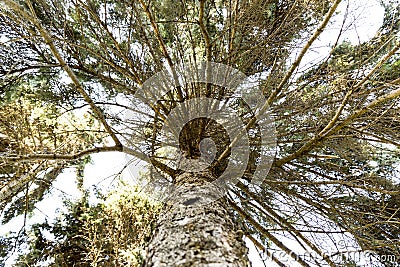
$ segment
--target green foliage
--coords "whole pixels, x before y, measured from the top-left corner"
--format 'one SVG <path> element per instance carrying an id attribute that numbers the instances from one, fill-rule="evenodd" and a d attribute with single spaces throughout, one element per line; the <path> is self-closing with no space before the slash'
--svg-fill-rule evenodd
<path id="1" fill-rule="evenodd" d="M 86 114 L 62 113 L 61 109 L 54 104 L 46 102 L 37 96 L 33 85 L 26 84 L 19 87 L 15 97 L 10 98 L 7 103 L 0 106 L 0 131 L 1 137 L 0 152 L 15 158 L 35 152 L 39 154 L 54 151 L 58 153 L 75 153 L 95 143 L 101 142 L 103 136 L 101 132 L 93 133 L 85 129 L 99 130 L 99 124 Z M 32 211 L 35 204 L 47 194 L 52 184 L 57 177 L 68 165 L 65 161 L 51 162 L 24 162 L 13 161 L 9 162 L 0 162 L 0 182 L 1 188 L 0 207 L 4 210 L 3 223 L 7 223 L 16 216 Z M 87 162 L 88 158 L 80 158 L 70 162 L 70 164 L 77 167 Z"/>
<path id="2" fill-rule="evenodd" d="M 32 225 L 24 234 L 28 248 L 19 254 L 14 266 L 126 266 L 140 266 L 143 260 L 145 247 L 149 240 L 155 227 L 155 221 L 161 206 L 150 199 L 134 186 L 121 182 L 117 187 L 105 195 L 99 193 L 102 200 L 97 204 L 90 204 L 86 195 L 77 200 L 65 200 L 66 211 L 60 213 L 54 222 L 46 222 Z M 6 238 L 1 241 L 10 243 Z"/>

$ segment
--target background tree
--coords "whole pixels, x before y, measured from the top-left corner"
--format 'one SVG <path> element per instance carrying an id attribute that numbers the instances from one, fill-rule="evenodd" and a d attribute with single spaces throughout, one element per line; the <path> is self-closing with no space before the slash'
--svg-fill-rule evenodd
<path id="1" fill-rule="evenodd" d="M 270 171 L 261 186 L 253 186 L 248 182 L 260 157 L 258 137 L 262 134 L 253 114 L 238 100 L 235 111 L 247 127 L 252 147 L 246 172 L 223 200 L 225 204 L 223 216 L 234 225 L 235 235 L 241 237 L 237 227 L 278 265 L 286 266 L 275 252 L 283 251 L 303 266 L 349 264 L 355 263 L 344 252 L 352 250 L 371 251 L 379 260 L 371 264 L 395 266 L 396 262 L 384 261 L 379 255 L 393 255 L 399 259 L 398 203 L 399 187 L 397 164 L 399 155 L 398 115 L 399 111 L 399 44 L 398 35 L 399 11 L 395 1 L 384 1 L 385 15 L 381 28 L 371 40 L 355 45 L 348 42 L 336 42 L 328 56 L 305 71 L 300 71 L 299 66 L 312 45 L 328 25 L 341 1 L 146 1 L 19 1 L 5 0 L 0 5 L 1 49 L 1 89 L 4 119 L 1 123 L 2 174 L 0 199 L 6 209 L 5 218 L 30 211 L 48 190 L 58 173 L 71 164 L 83 167 L 85 157 L 93 153 L 109 151 L 124 151 L 153 164 L 150 174 L 161 173 L 165 178 L 165 183 L 179 183 L 182 178 L 178 163 L 165 150 L 159 138 L 159 132 L 169 113 L 179 103 L 201 96 L 235 103 L 236 99 L 229 91 L 215 86 L 196 84 L 173 88 L 149 109 L 141 109 L 126 103 L 138 103 L 135 94 L 147 79 L 164 68 L 189 62 L 211 61 L 227 64 L 252 77 L 265 96 L 265 106 L 269 106 L 276 124 L 277 151 Z M 223 171 L 229 158 L 229 140 L 220 126 L 206 119 L 190 122 L 182 132 L 180 143 L 181 157 L 198 159 L 200 141 L 210 137 L 218 146 L 210 172 L 215 179 Z M 58 113 L 73 117 L 85 113 L 88 122 L 74 122 L 71 134 L 65 135 L 66 124 L 58 122 Z M 130 109 L 138 119 L 129 121 L 120 113 Z M 298 256 L 304 250 L 310 251 L 313 257 Z M 338 243 L 339 238 L 352 245 L 344 247 Z M 35 123 L 35 114 L 38 109 L 42 111 Z M 134 139 L 139 135 L 145 136 L 147 140 Z M 162 214 L 169 215 L 166 205 Z M 15 113 L 16 106 L 24 111 Z"/>
<path id="2" fill-rule="evenodd" d="M 83 192 L 81 198 L 75 201 L 65 200 L 66 211 L 60 213 L 54 221 L 34 224 L 22 234 L 22 239 L 28 246 L 26 251 L 20 252 L 15 262 L 15 266 L 36 266 L 40 265 L 53 266 L 142 266 L 145 246 L 150 238 L 155 226 L 155 219 L 158 213 L 160 206 L 150 199 L 137 188 L 137 187 L 121 182 L 105 196 L 97 192 L 100 202 L 94 205 L 89 203 L 88 192 Z M 10 241 L 16 238 L 15 234 L 4 240 Z"/>

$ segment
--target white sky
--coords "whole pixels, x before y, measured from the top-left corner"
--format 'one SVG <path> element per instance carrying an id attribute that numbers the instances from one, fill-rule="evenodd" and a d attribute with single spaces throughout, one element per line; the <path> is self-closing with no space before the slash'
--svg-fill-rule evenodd
<path id="1" fill-rule="evenodd" d="M 340 41 L 347 40 L 355 44 L 365 41 L 373 37 L 381 24 L 383 16 L 383 8 L 380 7 L 376 0 L 350 0 L 349 5 L 350 11 L 347 16 L 346 29 Z M 94 184 L 98 184 L 99 187 L 107 189 L 112 181 L 111 175 L 119 172 L 126 163 L 126 158 L 123 153 L 113 152 L 98 154 L 92 156 L 94 164 L 86 166 L 85 173 L 85 187 L 89 188 Z M 38 211 L 33 219 L 38 222 L 42 221 L 46 217 L 51 221 L 55 214 L 56 208 L 62 208 L 62 195 L 72 196 L 76 198 L 80 196 L 75 184 L 75 173 L 70 169 L 59 176 L 54 185 L 53 195 L 48 197 L 37 205 Z M 329 46 L 334 44 L 341 26 L 345 13 L 347 1 L 343 1 L 339 7 L 339 14 L 335 15 L 332 25 L 329 26 L 330 30 L 323 32 L 310 51 L 306 55 L 300 67 L 302 69 L 326 57 L 330 50 Z M 18 231 L 23 224 L 22 218 L 17 218 L 10 223 L 4 226 L 0 226 L 0 234 L 2 235 L 10 230 L 14 230 Z M 254 267 L 261 267 L 265 265 L 260 260 L 255 248 L 248 242 L 250 251 L 249 256 Z M 283 242 L 290 247 L 298 247 L 297 244 L 288 239 Z M 273 263 L 268 261 L 265 266 L 277 266 Z M 131 173 L 126 173 L 125 177 L 129 177 Z M 295 263 L 289 266 L 297 266 Z M 139 175 L 134 173 L 133 175 Z"/>

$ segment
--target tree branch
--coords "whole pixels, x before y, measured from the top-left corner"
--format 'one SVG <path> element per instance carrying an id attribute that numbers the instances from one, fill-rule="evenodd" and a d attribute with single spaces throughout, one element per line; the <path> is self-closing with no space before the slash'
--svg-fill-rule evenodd
<path id="1" fill-rule="evenodd" d="M 288 267 L 280 261 L 279 260 L 271 251 L 267 249 L 259 242 L 252 236 L 250 234 L 246 234 L 246 237 L 250 239 L 254 245 L 264 253 L 266 253 L 278 266 L 283 267 Z"/>
<path id="2" fill-rule="evenodd" d="M 7 162 L 29 162 L 41 160 L 75 160 L 88 155 L 91 154 L 102 152 L 113 152 L 122 151 L 122 147 L 117 146 L 113 146 L 111 147 L 98 147 L 89 149 L 79 152 L 75 154 L 33 154 L 25 155 L 10 157 L 1 157 L 1 159 Z"/>
<path id="3" fill-rule="evenodd" d="M 257 117 L 266 112 L 270 105 L 278 94 L 283 88 L 283 87 L 292 75 L 300 63 L 303 57 L 309 49 L 314 41 L 315 41 L 322 32 L 328 23 L 338 6 L 341 0 L 336 0 L 329 10 L 328 13 L 322 23 L 317 29 L 302 50 L 300 54 L 286 75 L 280 83 L 276 89 L 270 96 L 255 116 L 252 117 L 246 126 L 246 130 L 248 130 L 257 122 Z M 218 164 L 228 156 L 230 150 L 234 144 L 238 141 L 241 136 L 236 136 L 233 140 L 230 145 L 226 148 L 220 156 L 213 164 L 214 167 Z"/>
<path id="4" fill-rule="evenodd" d="M 327 25 L 337 8 L 341 0 L 336 0 L 331 7 L 328 12 L 320 26 L 317 29 L 308 41 L 301 51 L 299 55 L 285 76 L 279 84 L 275 91 L 271 94 L 264 105 L 260 111 L 261 114 L 266 111 L 267 108 L 271 105 L 275 98 L 280 92 L 283 88 L 284 86 L 293 74 L 301 62 L 304 56 L 314 42 L 323 31 Z"/>
<path id="5" fill-rule="evenodd" d="M 205 41 L 206 49 L 206 58 L 209 63 L 211 60 L 211 44 L 209 35 L 206 28 L 204 24 L 204 14 L 205 4 L 206 0 L 202 0 L 200 1 L 199 18 L 199 25 L 203 36 Z"/>
<path id="6" fill-rule="evenodd" d="M 136 72 L 134 67 L 132 63 L 126 55 L 122 50 L 119 43 L 117 41 L 113 35 L 109 30 L 107 26 L 90 7 L 83 2 L 79 0 L 79 2 L 92 16 L 95 20 L 103 29 L 112 41 L 121 57 L 123 58 L 125 62 L 130 68 L 133 71 L 132 75 L 133 74 L 135 81 L 136 82 L 140 85 L 142 85 L 142 81 L 140 80 L 139 76 Z"/>
<path id="7" fill-rule="evenodd" d="M 310 265 L 303 260 L 299 255 L 295 253 L 287 247 L 280 241 L 274 236 L 267 231 L 266 229 L 253 219 L 250 215 L 245 212 L 232 201 L 228 199 L 229 204 L 233 207 L 234 210 L 238 212 L 241 217 L 246 220 L 256 228 L 261 233 L 278 247 L 281 249 L 301 265 L 304 267 L 310 267 Z"/>
<path id="8" fill-rule="evenodd" d="M 179 80 L 175 70 L 173 66 L 174 65 L 165 45 L 157 25 L 150 11 L 150 9 L 143 0 L 139 0 L 139 1 L 143 8 L 152 26 L 154 32 L 159 43 L 159 44 L 164 56 L 167 60 L 168 64 L 172 71 L 174 79 L 179 85 L 178 80 Z M 180 86 L 177 86 L 177 89 L 179 100 L 183 101 L 183 94 L 181 89 Z"/>
<path id="9" fill-rule="evenodd" d="M 286 231 L 292 232 L 294 237 L 296 238 L 300 238 L 307 246 L 316 252 L 327 262 L 329 266 L 335 267 L 335 265 L 329 257 L 324 253 L 313 243 L 307 238 L 298 230 L 290 223 L 283 217 L 278 214 L 263 201 L 260 200 L 257 195 L 250 191 L 243 183 L 239 182 L 236 186 L 237 186 L 242 190 L 249 196 L 259 203 L 260 206 L 267 212 L 269 217 L 273 219 L 278 221 L 281 226 L 285 226 L 289 229 Z"/>
<path id="10" fill-rule="evenodd" d="M 337 119 L 335 115 L 326 127 L 313 138 L 302 146 L 302 147 L 292 154 L 273 163 L 277 166 L 281 166 L 286 163 L 305 154 L 309 152 L 314 148 L 316 144 L 353 122 L 357 118 L 371 110 L 375 107 L 380 105 L 386 102 L 394 99 L 400 96 L 400 88 L 376 99 L 366 106 L 356 111 L 352 114 L 342 121 L 333 126 Z M 389 84 L 394 85 L 400 82 L 400 77 Z M 367 76 L 369 77 L 371 72 L 375 72 L 377 68 L 375 66 Z M 397 51 L 400 47 L 400 42 L 396 47 Z M 376 64 L 382 66 L 383 63 L 381 61 Z M 385 55 L 384 59 L 388 60 L 390 58 Z M 393 50 L 392 50 L 387 54 L 393 54 Z M 342 112 L 341 111 L 340 107 L 338 111 Z M 360 82 L 359 85 L 356 86 L 361 86 Z"/>
<path id="11" fill-rule="evenodd" d="M 93 101 L 85 90 L 77 77 L 74 72 L 65 61 L 56 47 L 52 39 L 49 34 L 42 26 L 36 15 L 32 6 L 29 0 L 28 3 L 30 7 L 31 15 L 24 11 L 20 5 L 11 0 L 5 0 L 6 4 L 13 10 L 32 23 L 38 30 L 40 34 L 61 66 L 71 79 L 75 85 L 78 91 L 83 97 L 85 101 L 89 104 L 91 108 L 112 138 L 116 146 L 120 147 L 122 150 L 122 145 L 117 136 L 112 129 L 108 124 L 104 115 L 102 111 L 95 105 Z"/>

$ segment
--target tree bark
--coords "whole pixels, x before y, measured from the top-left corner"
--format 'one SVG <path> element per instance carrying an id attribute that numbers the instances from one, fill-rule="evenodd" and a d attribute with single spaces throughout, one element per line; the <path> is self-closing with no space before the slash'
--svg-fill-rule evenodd
<path id="1" fill-rule="evenodd" d="M 178 176 L 176 181 L 179 186 L 170 196 L 168 203 L 164 207 L 159 218 L 157 228 L 148 247 L 144 267 L 194 266 L 198 267 L 246 267 L 250 266 L 247 254 L 248 250 L 243 239 L 243 235 L 233 217 L 225 198 L 219 198 L 208 204 L 204 205 L 203 203 L 216 198 L 222 188 L 215 187 L 199 190 L 205 183 L 209 182 L 214 178 L 207 172 L 191 173 L 187 172 Z"/>

